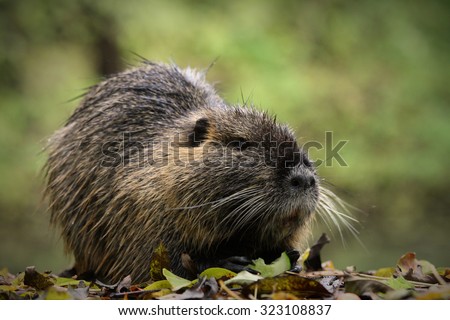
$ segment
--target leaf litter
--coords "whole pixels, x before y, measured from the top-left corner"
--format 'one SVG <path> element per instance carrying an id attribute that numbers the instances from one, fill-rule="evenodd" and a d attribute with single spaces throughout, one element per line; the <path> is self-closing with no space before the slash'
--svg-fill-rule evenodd
<path id="1" fill-rule="evenodd" d="M 9 299 L 44 299 L 48 300 L 67 299 L 77 300 L 94 299 L 104 300 L 119 299 L 159 299 L 163 300 L 178 299 L 335 299 L 386 299 L 450 299 L 450 267 L 436 268 L 433 264 L 425 260 L 418 260 L 414 252 L 409 252 L 400 257 L 395 266 L 387 267 L 365 272 L 357 272 L 354 267 L 348 267 L 344 270 L 337 270 L 331 260 L 322 262 L 321 250 L 330 240 L 324 233 L 313 246 L 301 255 L 297 266 L 293 266 L 286 252 L 269 265 L 262 259 L 257 259 L 247 266 L 254 274 L 245 270 L 238 273 L 222 268 L 210 268 L 205 270 L 193 281 L 179 277 L 169 270 L 170 261 L 163 245 L 159 246 L 152 255 L 149 267 L 149 282 L 134 284 L 130 276 L 115 284 L 104 284 L 97 280 L 92 282 L 73 278 L 58 277 L 50 272 L 40 272 L 34 267 L 27 267 L 25 271 L 14 275 L 5 268 L 0 270 L 0 300 Z"/>

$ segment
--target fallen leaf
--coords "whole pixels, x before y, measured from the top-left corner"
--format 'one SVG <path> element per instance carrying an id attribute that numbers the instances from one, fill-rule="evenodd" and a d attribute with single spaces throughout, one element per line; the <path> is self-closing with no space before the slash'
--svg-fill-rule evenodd
<path id="1" fill-rule="evenodd" d="M 381 268 L 374 272 L 374 276 L 383 277 L 388 278 L 393 276 L 395 272 L 395 268 L 389 267 L 385 267 L 387 268 Z"/>
<path id="2" fill-rule="evenodd" d="M 318 282 L 314 280 L 296 275 L 287 275 L 285 276 L 280 276 L 272 278 L 268 278 L 262 279 L 243 288 L 242 293 L 247 296 L 252 295 L 256 293 L 257 297 L 261 297 L 263 295 L 272 294 L 278 292 L 288 292 L 300 298 L 318 298 L 329 297 L 333 295 Z"/>
<path id="3" fill-rule="evenodd" d="M 407 299 L 413 296 L 413 290 L 405 289 L 396 289 L 398 290 L 393 290 L 388 292 L 385 294 L 380 294 L 380 297 L 381 295 L 383 299 L 388 300 L 400 300 Z"/>
<path id="4" fill-rule="evenodd" d="M 349 293 L 339 292 L 336 295 L 336 300 L 361 300 L 359 296 L 353 293 Z"/>
<path id="5" fill-rule="evenodd" d="M 71 295 L 72 299 L 79 300 L 83 300 L 88 298 L 89 294 L 89 287 L 74 287 L 70 286 L 66 289 L 68 289 L 68 293 Z"/>
<path id="6" fill-rule="evenodd" d="M 14 275 L 10 274 L 6 268 L 4 268 L 0 270 L 0 285 L 10 285 L 14 279 L 15 278 Z"/>
<path id="7" fill-rule="evenodd" d="M 26 267 L 24 279 L 24 284 L 27 285 L 31 286 L 39 290 L 42 290 L 47 288 L 53 285 L 54 283 L 53 278 L 52 280 L 48 274 L 44 274 L 37 272 L 34 266 Z"/>
<path id="8" fill-rule="evenodd" d="M 129 275 L 122 279 L 118 285 L 116 289 L 116 292 L 125 292 L 130 291 L 131 283 L 131 276 Z"/>
<path id="9" fill-rule="evenodd" d="M 371 296 L 372 294 L 385 293 L 393 290 L 392 288 L 380 281 L 368 279 L 354 279 L 350 278 L 345 280 L 345 285 L 344 283 L 346 293 L 353 293 L 360 297 L 367 296 Z"/>
<path id="10" fill-rule="evenodd" d="M 240 272 L 236 275 L 236 276 L 224 282 L 226 286 L 227 285 L 234 284 L 247 285 L 254 282 L 264 278 L 259 275 L 255 275 L 245 270 Z"/>
<path id="11" fill-rule="evenodd" d="M 327 289 L 330 293 L 333 293 L 340 288 L 341 284 L 343 283 L 343 279 L 341 277 L 331 276 L 326 276 L 319 280 L 318 280 L 323 287 Z"/>
<path id="12" fill-rule="evenodd" d="M 288 292 L 284 292 L 283 291 L 279 292 L 276 292 L 271 295 L 270 298 L 274 300 L 299 300 L 299 298 L 293 294 Z"/>
<path id="13" fill-rule="evenodd" d="M 412 284 L 407 280 L 401 276 L 399 276 L 396 278 L 392 277 L 386 280 L 385 283 L 393 289 L 395 290 L 402 289 L 410 289 L 414 288 L 414 285 Z"/>
<path id="14" fill-rule="evenodd" d="M 144 288 L 143 290 L 155 290 L 168 289 L 172 288 L 172 287 L 171 283 L 167 280 L 161 280 L 154 282 Z"/>
<path id="15" fill-rule="evenodd" d="M 67 288 L 52 286 L 45 292 L 44 297 L 45 300 L 70 300 L 74 298 L 69 294 L 69 293 Z"/>
<path id="16" fill-rule="evenodd" d="M 325 270 L 334 270 L 336 269 L 333 262 L 329 260 L 324 262 L 321 265 L 322 269 Z"/>
<path id="17" fill-rule="evenodd" d="M 422 267 L 419 262 L 416 258 L 416 254 L 411 252 L 405 254 L 401 257 L 397 263 L 398 269 L 398 274 L 402 276 L 408 280 L 429 283 L 437 283 L 437 279 L 433 276 L 424 274 Z M 427 263 L 427 268 L 431 269 L 430 263 Z"/>
<path id="18" fill-rule="evenodd" d="M 446 286 L 431 287 L 425 293 L 417 295 L 416 299 L 423 300 L 449 300 L 450 298 L 450 285 L 444 285 Z"/>
<path id="19" fill-rule="evenodd" d="M 255 260 L 248 267 L 258 272 L 263 278 L 268 277 L 273 277 L 278 275 L 290 269 L 291 267 L 291 263 L 288 255 L 284 251 L 280 257 L 268 265 L 265 262 L 262 258 Z"/>
<path id="20" fill-rule="evenodd" d="M 79 280 L 70 278 L 58 277 L 55 281 L 55 285 L 63 287 L 66 286 L 79 286 L 81 282 L 82 283 L 86 286 L 90 286 L 91 282 L 90 282 L 83 280 Z"/>
<path id="21" fill-rule="evenodd" d="M 321 249 L 322 250 L 323 246 L 330 242 L 330 240 L 327 235 L 323 233 L 316 243 L 311 246 L 307 251 L 307 255 L 302 255 L 301 259 L 303 264 L 304 269 L 307 271 L 315 271 L 322 270 L 322 264 L 320 254 Z"/>
<path id="22" fill-rule="evenodd" d="M 213 277 L 217 280 L 219 279 L 223 279 L 223 280 L 232 278 L 238 275 L 234 272 L 227 269 L 215 267 L 211 268 L 209 268 L 203 271 L 200 275 L 200 277 L 204 277 L 209 278 Z"/>
<path id="23" fill-rule="evenodd" d="M 218 293 L 218 285 L 216 280 L 212 277 L 208 279 L 203 277 L 202 280 L 197 282 L 194 286 L 186 290 L 180 294 L 175 293 L 166 295 L 159 298 L 159 299 L 164 300 L 177 300 L 206 299 L 211 298 Z"/>
<path id="24" fill-rule="evenodd" d="M 163 274 L 165 277 L 170 283 L 173 291 L 176 291 L 182 288 L 187 287 L 192 285 L 192 281 L 185 279 L 174 274 L 168 270 L 167 269 L 163 269 Z"/>

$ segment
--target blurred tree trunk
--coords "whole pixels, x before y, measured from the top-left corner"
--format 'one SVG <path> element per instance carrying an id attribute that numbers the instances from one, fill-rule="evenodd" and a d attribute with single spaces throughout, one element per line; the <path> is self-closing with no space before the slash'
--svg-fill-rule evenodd
<path id="1" fill-rule="evenodd" d="M 116 73 L 122 69 L 122 61 L 120 57 L 120 51 L 117 38 L 117 25 L 114 18 L 101 10 L 93 1 L 83 1 L 81 9 L 88 32 L 92 35 L 92 41 L 91 45 L 96 59 L 95 64 L 98 74 L 105 76 Z"/>
<path id="2" fill-rule="evenodd" d="M 7 88 L 18 91 L 22 90 L 24 72 L 23 67 L 25 58 L 31 54 L 35 46 L 53 46 L 57 43 L 67 43 L 76 44 L 85 47 L 89 50 L 94 61 L 95 70 L 99 75 L 104 76 L 120 71 L 123 67 L 118 39 L 119 30 L 116 21 L 116 15 L 106 7 L 107 3 L 83 0 L 75 2 L 62 2 L 55 0 L 36 1 L 32 0 L 12 1 L 0 1 L 0 45 L 3 50 L 0 54 L 0 88 Z M 34 12 L 33 16 L 30 12 Z"/>

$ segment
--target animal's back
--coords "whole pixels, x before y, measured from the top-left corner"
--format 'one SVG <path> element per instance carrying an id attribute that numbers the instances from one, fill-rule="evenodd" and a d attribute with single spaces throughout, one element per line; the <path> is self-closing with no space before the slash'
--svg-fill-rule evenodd
<path id="1" fill-rule="evenodd" d="M 138 185 L 126 180 L 133 168 L 129 161 L 147 161 L 136 165 L 141 166 L 148 164 L 149 159 L 143 159 L 137 154 L 154 141 L 162 142 L 162 134 L 170 131 L 180 117 L 185 117 L 189 112 L 207 105 L 220 107 L 223 103 L 210 85 L 204 82 L 204 74 L 189 69 L 181 70 L 177 67 L 147 62 L 142 66 L 113 76 L 90 89 L 79 106 L 64 126 L 51 137 L 48 144 L 49 157 L 46 167 L 48 179 L 47 194 L 50 202 L 51 222 L 61 228 L 67 251 L 74 253 L 76 262 L 75 268 L 80 273 L 94 273 L 99 277 L 108 279 L 115 278 L 114 274 L 137 274 L 123 263 L 124 270 L 120 270 L 120 256 L 130 255 L 122 249 L 143 251 L 133 243 L 147 244 L 149 258 L 153 248 L 158 242 L 158 232 L 162 226 L 155 225 L 154 232 L 145 235 L 146 239 L 134 239 L 142 233 L 142 218 L 138 214 L 154 214 L 146 211 L 142 213 L 133 196 Z M 148 180 L 147 188 L 158 191 L 157 186 L 153 178 Z M 100 270 L 110 270 L 107 275 Z M 136 270 L 145 266 L 135 265 Z M 128 243 L 135 248 L 130 249 Z"/>

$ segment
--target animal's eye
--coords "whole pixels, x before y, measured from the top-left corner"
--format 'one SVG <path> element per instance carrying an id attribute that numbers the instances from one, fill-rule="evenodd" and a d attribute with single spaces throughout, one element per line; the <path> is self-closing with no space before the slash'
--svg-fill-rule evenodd
<path id="1" fill-rule="evenodd" d="M 189 134 L 188 138 L 189 142 L 188 142 L 190 147 L 197 147 L 203 142 L 206 140 L 209 126 L 209 123 L 207 118 L 201 118 L 196 121 L 196 122 L 192 132 Z"/>

